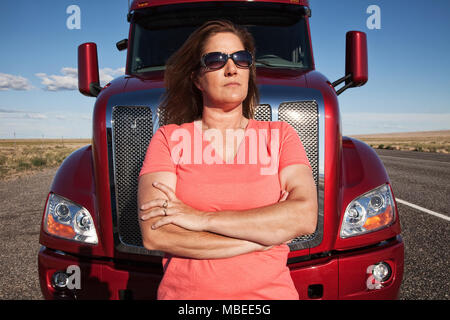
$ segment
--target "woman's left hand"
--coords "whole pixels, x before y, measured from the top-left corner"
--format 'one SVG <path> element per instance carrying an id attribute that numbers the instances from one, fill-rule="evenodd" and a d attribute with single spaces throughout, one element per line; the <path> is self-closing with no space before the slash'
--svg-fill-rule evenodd
<path id="1" fill-rule="evenodd" d="M 164 199 L 155 199 L 142 205 L 140 209 L 141 211 L 151 209 L 148 213 L 142 215 L 140 219 L 144 221 L 154 217 L 161 216 L 164 217 L 160 219 L 152 226 L 152 230 L 168 224 L 173 224 L 188 230 L 195 231 L 204 231 L 205 229 L 207 220 L 206 213 L 195 209 L 185 204 L 176 197 L 174 190 L 162 183 L 153 182 L 153 187 L 157 188 L 167 196 L 168 200 Z"/>

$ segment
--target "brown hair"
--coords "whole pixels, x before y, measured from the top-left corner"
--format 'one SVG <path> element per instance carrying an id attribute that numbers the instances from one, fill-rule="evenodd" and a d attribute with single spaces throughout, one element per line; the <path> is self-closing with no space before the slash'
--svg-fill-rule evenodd
<path id="1" fill-rule="evenodd" d="M 203 112 L 203 104 L 202 93 L 195 85 L 193 79 L 197 76 L 201 66 L 200 61 L 203 48 L 207 40 L 214 34 L 225 32 L 229 32 L 238 36 L 246 49 L 254 56 L 255 54 L 255 49 L 253 37 L 245 28 L 235 25 L 231 22 L 226 20 L 216 20 L 207 22 L 193 32 L 181 47 L 167 61 L 164 79 L 166 88 L 166 92 L 160 107 L 162 114 L 159 116 L 164 119 L 164 124 L 178 124 L 178 125 L 200 119 Z M 259 101 L 259 95 L 256 83 L 256 68 L 254 63 L 250 69 L 250 73 L 247 96 L 243 102 L 243 115 L 249 119 L 254 117 L 255 109 Z"/>

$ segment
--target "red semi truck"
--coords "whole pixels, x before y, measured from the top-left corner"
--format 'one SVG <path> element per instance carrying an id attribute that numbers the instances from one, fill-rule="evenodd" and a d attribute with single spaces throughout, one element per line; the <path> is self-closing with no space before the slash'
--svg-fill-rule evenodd
<path id="1" fill-rule="evenodd" d="M 93 113 L 93 131 L 92 144 L 79 149 L 66 158 L 55 175 L 43 212 L 38 259 L 41 290 L 46 299 L 154 299 L 163 273 L 161 252 L 143 248 L 137 216 L 137 178 L 152 134 L 165 123 L 164 112 L 158 106 L 164 90 L 164 67 L 166 59 L 179 48 L 191 32 L 207 20 L 222 18 L 246 26 L 255 38 L 257 75 L 260 97 L 255 119 L 269 121 L 285 121 L 292 125 L 300 136 L 312 167 L 318 193 L 318 221 L 316 231 L 311 235 L 296 238 L 289 245 L 288 267 L 301 299 L 396 299 L 398 295 L 403 274 L 404 250 L 397 207 L 386 170 L 375 152 L 363 142 L 342 135 L 338 96 L 345 89 L 364 85 L 368 79 L 366 34 L 353 30 L 346 34 L 346 69 L 344 77 L 332 83 L 315 69 L 311 42 L 309 21 L 311 14 L 308 0 L 213 1 L 187 0 L 137 0 L 132 2 L 127 17 L 130 24 L 129 37 L 117 43 L 118 50 L 127 50 L 126 73 L 101 88 L 99 81 L 96 43 L 84 43 L 78 47 L 79 91 L 85 95 L 97 97 Z M 334 88 L 344 82 L 339 91 Z"/>

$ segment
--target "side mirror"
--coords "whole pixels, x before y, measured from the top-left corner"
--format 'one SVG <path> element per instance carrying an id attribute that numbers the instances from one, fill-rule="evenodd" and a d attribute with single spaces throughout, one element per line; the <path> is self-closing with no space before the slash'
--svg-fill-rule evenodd
<path id="1" fill-rule="evenodd" d="M 335 87 L 345 81 L 345 85 L 337 91 L 338 95 L 349 88 L 363 86 L 368 80 L 368 62 L 367 39 L 365 32 L 355 31 L 349 31 L 346 35 L 346 61 L 345 76 L 331 84 Z"/>
<path id="2" fill-rule="evenodd" d="M 102 88 L 101 88 L 99 80 L 99 73 L 97 52 L 97 48 L 95 43 L 90 42 L 81 44 L 78 48 L 78 83 L 79 91 L 84 95 L 92 97 L 96 97 L 100 92 Z"/>
<path id="3" fill-rule="evenodd" d="M 124 39 L 119 41 L 116 43 L 116 46 L 119 51 L 122 51 L 128 48 L 128 39 Z"/>

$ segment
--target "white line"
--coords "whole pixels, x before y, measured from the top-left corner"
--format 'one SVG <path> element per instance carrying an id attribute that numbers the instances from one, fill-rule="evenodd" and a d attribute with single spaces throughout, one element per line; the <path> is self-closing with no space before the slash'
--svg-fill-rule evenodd
<path id="1" fill-rule="evenodd" d="M 404 200 L 397 198 L 396 199 L 397 202 L 411 207 L 424 212 L 432 215 L 443 219 L 449 221 L 450 221 L 450 217 L 436 212 L 430 210 L 416 205 L 408 202 Z"/>

